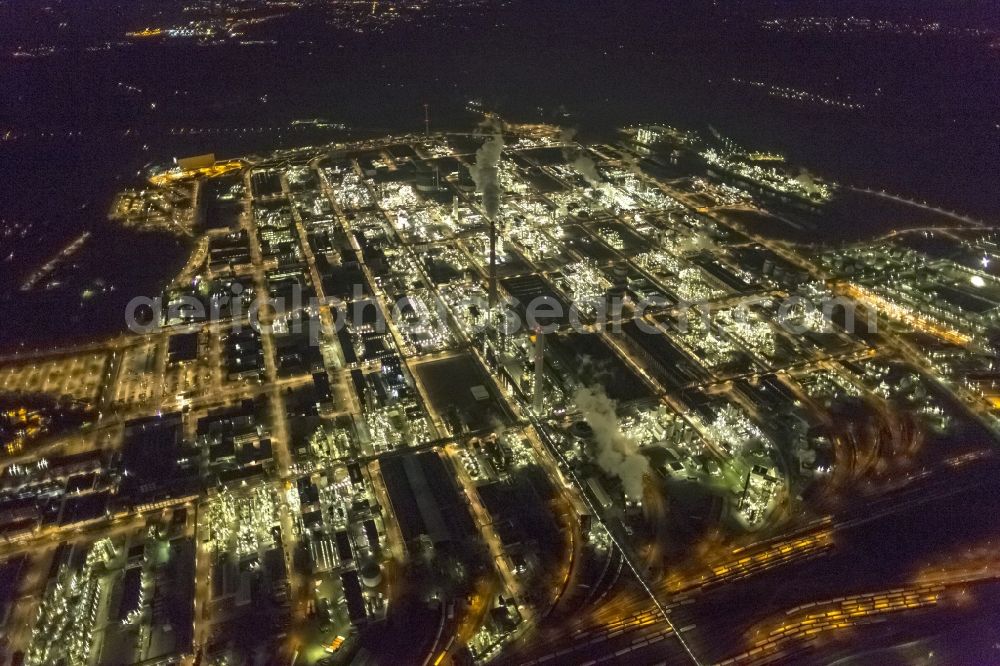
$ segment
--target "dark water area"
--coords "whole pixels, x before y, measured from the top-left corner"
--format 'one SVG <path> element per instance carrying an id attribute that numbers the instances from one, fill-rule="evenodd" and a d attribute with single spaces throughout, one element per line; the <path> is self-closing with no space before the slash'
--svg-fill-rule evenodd
<path id="1" fill-rule="evenodd" d="M 0 350 L 7 352 L 15 350 L 41 349 L 113 335 L 125 331 L 125 313 L 128 302 L 137 295 L 157 295 L 171 276 L 182 267 L 190 249 L 187 243 L 168 235 L 125 231 L 105 225 L 94 230 L 81 251 L 58 266 L 57 277 L 66 279 L 59 286 L 22 291 L 15 286 L 0 298 Z"/>
<path id="2" fill-rule="evenodd" d="M 204 151 L 227 157 L 337 138 L 289 130 L 244 132 L 239 129 L 286 127 L 291 120 L 317 117 L 370 131 L 393 132 L 423 129 L 424 104 L 430 105 L 432 127 L 462 130 L 476 121 L 464 108 L 475 98 L 514 121 L 562 121 L 579 127 L 582 140 L 609 138 L 622 125 L 656 122 L 707 132 L 710 126 L 748 147 L 785 153 L 789 160 L 837 182 L 883 189 L 988 220 L 1000 218 L 1000 193 L 994 184 L 1000 165 L 1000 18 L 990 2 L 939 3 L 751 2 L 735 5 L 707 2 L 511 0 L 469 10 L 454 2 L 422 21 L 394 24 L 364 34 L 331 28 L 321 5 L 301 9 L 246 36 L 276 43 L 203 45 L 180 39 L 122 45 L 127 30 L 185 20 L 179 4 L 97 0 L 87 3 L 0 0 L 0 138 L 11 129 L 17 139 L 0 143 L 0 224 L 31 226 L 25 237 L 0 236 L 0 347 L 14 341 L 54 339 L 58 331 L 15 312 L 48 308 L 43 297 L 24 298 L 12 288 L 85 229 L 96 232 L 85 248 L 76 291 L 98 277 L 133 296 L 168 278 L 179 264 L 173 239 L 139 239 L 111 227 L 105 218 L 115 192 L 132 183 L 142 166 Z M 903 23 L 929 19 L 985 30 L 982 36 L 790 33 L 762 30 L 760 21 L 776 17 L 849 15 L 853 12 Z M 819 224 L 819 237 L 835 242 L 877 234 L 905 222 L 910 213 L 894 210 L 868 218 L 847 212 L 840 222 Z M 101 335 L 121 325 L 99 320 L 103 306 L 87 305 L 68 334 Z M 810 93 L 814 101 L 787 99 L 747 81 Z M 13 49 L 58 46 L 50 56 L 14 58 Z M 814 99 L 858 101 L 865 108 L 841 109 Z M 100 258 L 117 246 L 129 249 L 114 261 Z M 105 50 L 85 50 L 107 41 L 116 43 Z"/>

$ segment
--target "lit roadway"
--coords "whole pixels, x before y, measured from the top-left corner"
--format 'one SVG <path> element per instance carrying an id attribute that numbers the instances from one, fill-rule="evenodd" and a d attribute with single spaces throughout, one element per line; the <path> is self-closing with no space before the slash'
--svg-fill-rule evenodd
<path id="1" fill-rule="evenodd" d="M 478 525 L 506 588 L 515 598 L 523 599 L 525 592 L 508 566 L 502 546 L 492 527 L 489 516 L 480 502 L 473 483 L 457 460 L 455 445 L 446 445 L 445 450 L 452 460 L 456 475 L 469 499 Z M 412 362 L 424 362 L 430 359 L 448 358 L 460 352 L 462 348 L 471 350 L 484 368 L 485 362 L 476 346 L 464 335 L 455 315 L 449 308 L 449 317 L 452 331 L 461 341 L 460 348 L 416 357 L 402 354 L 410 375 L 416 383 L 420 393 L 426 396 L 427 392 L 420 384 L 419 377 L 412 369 Z M 532 429 L 528 428 L 524 432 L 539 454 L 537 460 L 548 472 L 555 486 L 562 494 L 562 500 L 568 511 L 577 512 L 574 507 L 583 506 L 583 502 L 572 495 L 557 467 Z M 579 532 L 579 517 L 572 515 L 571 560 L 558 577 L 552 600 L 555 604 L 567 589 L 573 566 L 579 560 L 578 551 L 582 538 Z M 423 264 L 414 253 L 413 248 L 400 237 L 387 212 L 383 210 L 388 228 L 397 233 L 398 246 L 409 254 L 414 265 L 439 302 L 444 302 L 423 269 Z M 349 234 L 350 230 L 345 215 L 324 176 L 320 174 L 323 189 Z M 383 312 L 387 311 L 385 297 L 367 266 L 363 266 L 368 282 L 374 287 L 375 295 Z M 523 617 L 522 632 L 531 627 L 535 621 L 528 606 L 518 605 Z M 390 319 L 388 325 L 397 347 L 402 350 L 406 349 L 406 341 Z M 500 384 L 495 382 L 498 393 L 508 398 L 508 406 L 517 413 L 523 413 L 520 405 L 510 399 Z M 443 423 L 439 415 L 430 410 L 429 416 L 439 431 L 443 431 Z M 447 645 L 460 645 L 462 641 L 452 640 Z M 369 193 L 375 198 L 375 192 L 369 188 Z M 492 373 L 486 374 L 496 380 Z M 469 636 L 460 636 L 464 641 Z"/>
<path id="2" fill-rule="evenodd" d="M 684 629 L 678 630 L 668 616 L 668 609 L 661 604 L 654 590 L 646 580 L 641 565 L 636 565 L 638 559 L 631 546 L 615 523 L 609 522 L 603 512 L 597 509 L 591 501 L 583 484 L 570 469 L 569 478 L 562 473 L 554 461 L 562 457 L 547 434 L 545 425 L 540 422 L 529 406 L 515 399 L 494 376 L 494 382 L 499 394 L 507 397 L 509 406 L 517 413 L 527 417 L 534 427 L 528 430 L 529 438 L 537 454 L 537 460 L 549 474 L 557 488 L 562 488 L 567 494 L 568 504 L 572 506 L 586 506 L 589 514 L 606 529 L 615 547 L 619 549 L 625 562 L 648 596 L 647 601 L 651 601 L 681 648 L 680 654 L 684 659 L 696 664 L 701 663 L 683 636 Z M 485 368 L 487 364 L 477 351 L 477 356 Z"/>
<path id="3" fill-rule="evenodd" d="M 499 537 L 494 529 L 490 515 L 482 503 L 473 481 L 466 470 L 459 457 L 457 448 L 454 444 L 444 447 L 456 476 L 460 483 L 466 496 L 469 500 L 476 522 L 484 541 L 489 549 L 496 568 L 501 577 L 508 594 L 519 600 L 525 597 L 526 592 L 508 565 L 506 555 Z M 529 606 L 519 604 L 519 609 L 526 623 L 531 623 L 534 619 L 533 614 Z"/>
<path id="4" fill-rule="evenodd" d="M 983 222 L 981 221 L 956 212 L 929 205 L 924 201 L 918 201 L 900 196 L 887 193 L 883 190 L 878 191 L 866 188 L 862 188 L 850 187 L 852 191 L 887 199 L 896 202 L 926 210 L 942 215 L 946 216 L 961 222 L 979 227 L 985 226 Z"/>
<path id="5" fill-rule="evenodd" d="M 195 542 L 195 572 L 193 645 L 195 654 L 184 660 L 185 666 L 193 666 L 197 655 L 209 641 L 210 637 L 211 621 L 209 605 L 212 592 L 212 556 L 210 543 L 202 537 L 200 530 L 208 530 L 208 526 L 201 524 L 200 520 L 205 502 L 196 503 L 194 536 Z"/>
<path id="6" fill-rule="evenodd" d="M 421 383 L 420 377 L 414 370 L 413 364 L 423 359 L 416 359 L 407 352 L 408 345 L 392 316 L 392 308 L 395 304 L 391 303 L 368 266 L 363 261 L 361 267 L 366 279 L 372 290 L 372 298 L 382 314 L 391 316 L 383 316 L 388 331 L 392 337 L 407 374 L 416 386 L 420 394 L 425 396 L 429 394 Z M 352 239 L 353 250 L 360 251 L 346 215 L 323 173 L 319 173 L 324 192 L 337 214 L 337 218 L 341 223 L 348 238 Z M 446 431 L 443 427 L 443 422 L 438 415 L 431 413 L 428 401 L 423 401 L 427 408 L 432 437 L 442 436 Z M 405 249 L 410 254 L 415 266 L 421 267 L 421 262 L 417 261 L 412 249 L 396 236 L 400 247 Z M 387 222 L 387 228 L 395 230 L 395 226 L 391 222 L 387 212 L 378 207 Z M 365 187 L 374 201 L 378 200 L 373 188 L 365 181 Z M 358 176 L 362 176 L 359 165 L 355 161 L 354 169 Z M 427 279 L 422 268 L 418 268 L 421 272 L 427 285 L 434 284 Z M 442 352 L 447 355 L 455 352 Z"/>
<path id="7" fill-rule="evenodd" d="M 307 578 L 297 572 L 295 565 L 295 551 L 298 542 L 293 527 L 293 518 L 284 499 L 284 486 L 292 483 L 292 459 L 284 393 L 278 385 L 276 359 L 272 327 L 272 314 L 262 307 L 260 314 L 260 337 L 264 353 L 265 371 L 271 416 L 272 450 L 277 467 L 279 483 L 278 487 L 282 497 L 278 510 L 288 577 L 292 626 L 303 626 L 306 618 L 310 591 Z M 263 302 L 269 301 L 265 268 L 253 214 L 252 201 L 251 170 L 247 170 L 244 179 L 246 198 L 243 220 L 250 242 L 256 297 Z M 295 634 L 290 631 L 286 647 L 289 657 L 298 649 Z"/>
<path id="8" fill-rule="evenodd" d="M 883 327 L 878 331 L 881 340 L 899 353 L 905 360 L 918 369 L 945 393 L 954 397 L 957 404 L 974 420 L 1000 437 L 1000 426 L 988 415 L 986 407 L 974 396 L 968 393 L 963 387 L 945 382 L 923 356 L 910 343 Z M 855 299 L 864 307 L 873 306 L 879 316 L 904 320 L 919 330 L 952 343 L 962 345 L 977 342 L 962 333 L 944 328 L 915 313 L 904 313 L 884 299 L 877 298 L 869 292 L 862 292 L 852 285 L 834 282 L 831 286 L 835 294 Z M 745 235 L 814 278 L 829 283 L 832 278 L 815 263 L 791 250 L 787 244 L 760 235 L 730 220 L 716 211 L 704 211 L 705 216 L 722 225 Z M 694 210 L 698 210 L 697 204 L 691 201 L 688 194 L 658 181 L 657 186 L 670 196 Z M 880 193 L 867 190 L 865 192 L 890 198 L 952 216 L 960 220 L 979 226 L 979 222 L 919 203 Z"/>
<path id="9" fill-rule="evenodd" d="M 649 663 L 662 659 L 700 663 L 703 648 L 715 655 L 748 639 L 745 652 L 727 651 L 728 664 L 783 654 L 804 640 L 853 625 L 871 617 L 939 606 L 946 588 L 994 580 L 1000 568 L 991 562 L 976 570 L 939 571 L 933 579 L 897 585 L 882 592 L 859 592 L 828 600 L 813 600 L 794 606 L 775 619 L 753 618 L 749 638 L 738 633 L 751 621 L 745 609 L 733 611 L 739 620 L 729 620 L 726 608 L 740 606 L 739 595 L 762 580 L 780 580 L 805 562 L 823 562 L 841 552 L 841 536 L 854 528 L 877 521 L 888 524 L 900 516 L 974 489 L 976 482 L 922 484 L 869 501 L 859 513 L 820 520 L 787 534 L 754 544 L 705 555 L 698 568 L 649 576 L 661 557 L 655 548 L 640 558 L 618 524 L 595 509 L 588 492 L 571 471 L 564 475 L 556 461 L 562 458 L 541 420 L 488 373 L 520 423 L 540 463 L 559 490 L 574 524 L 571 560 L 555 582 L 554 603 L 567 591 L 581 547 L 578 514 L 589 513 L 608 530 L 626 565 L 626 577 L 597 605 L 552 629 L 522 605 L 523 632 L 536 628 L 544 640 L 517 644 L 510 654 L 501 655 L 501 663 Z M 96 427 L 82 438 L 65 437 L 46 446 L 45 451 L 81 439 L 108 437 L 126 419 L 151 413 L 154 407 L 190 406 L 192 412 L 266 393 L 271 414 L 270 422 L 279 493 L 294 476 L 283 390 L 309 383 L 309 376 L 278 379 L 270 311 L 261 312 L 261 342 L 264 352 L 264 377 L 260 383 L 228 383 L 222 380 L 220 330 L 209 324 L 160 328 L 151 334 L 122 336 L 57 353 L 59 357 L 106 352 L 110 361 L 97 372 L 97 404 L 103 415 Z M 166 367 L 166 343 L 171 333 L 210 327 L 211 388 L 181 399 L 163 395 L 164 382 L 152 385 L 151 406 L 118 403 L 116 390 L 127 380 L 121 374 L 125 355 L 156 342 L 155 376 L 162 376 Z M 141 528 L 168 505 L 189 503 L 189 497 L 81 526 L 45 528 L 0 545 L 0 555 L 7 556 L 52 546 L 65 539 L 113 535 Z M 504 552 L 471 480 L 456 457 L 458 438 L 437 439 L 411 448 L 443 446 L 470 501 L 481 532 L 507 591 L 522 600 L 525 592 L 505 563 Z M 820 281 L 828 278 L 816 266 L 781 243 L 761 237 L 729 221 L 722 210 L 705 209 L 675 188 L 658 182 L 663 192 L 724 226 L 738 230 Z M 296 539 L 287 504 L 282 500 L 279 512 L 292 600 L 293 625 L 304 622 L 310 587 L 293 565 Z M 207 600 L 210 594 L 210 556 L 196 533 L 195 642 L 202 647 L 208 638 Z M 251 169 L 246 169 L 243 226 L 250 240 L 253 279 L 259 299 L 267 299 L 266 270 L 274 265 L 262 256 L 252 209 Z M 438 641 L 443 657 L 471 636 L 485 611 L 485 604 L 476 605 L 450 639 Z M 685 412 L 613 337 L 602 331 L 602 335 L 624 361 L 680 414 Z M 880 334 L 908 361 L 954 395 L 910 345 L 884 331 Z M 326 301 L 302 219 L 292 205 L 293 220 L 315 290 Z M 438 355 L 443 358 L 466 348 L 487 368 L 479 349 L 465 337 L 452 312 L 449 322 L 461 345 Z M 14 354 L 0 361 L 21 364 L 53 356 L 51 349 Z M 325 344 L 336 345 L 329 308 L 321 306 L 319 314 Z M 322 172 L 321 185 L 346 232 L 350 226 Z M 411 247 L 397 238 L 435 297 L 441 299 Z M 800 374 L 829 363 L 830 357 L 796 364 L 785 369 Z M 363 267 L 380 307 L 387 312 L 385 297 L 367 266 Z M 207 245 L 202 245 L 181 275 L 187 276 L 203 261 Z M 979 422 L 997 429 L 959 393 L 959 401 Z M 398 528 L 387 523 L 390 549 L 400 549 Z M 412 379 L 419 381 L 410 364 L 430 358 L 401 354 Z M 390 330 L 399 350 L 406 350 L 406 340 L 391 321 Z M 377 474 L 371 474 L 377 496 L 388 506 Z M 351 391 L 346 391 L 347 411 L 360 411 Z M 705 626 L 707 619 L 718 616 L 727 626 Z M 285 658 L 297 649 L 292 633 Z M 666 509 L 653 497 L 652 508 L 661 514 Z M 931 209 L 968 222 L 976 222 L 948 212 Z M 854 349 L 846 358 L 871 352 Z M 291 197 L 283 177 L 283 198 Z M 430 414 L 432 423 L 441 424 L 440 415 Z M 877 457 L 879 449 L 873 445 L 868 455 Z M 341 385 L 344 373 L 332 373 Z M 728 384 L 731 378 L 707 384 Z"/>
<path id="10" fill-rule="evenodd" d="M 43 588 L 47 572 L 39 568 L 48 564 L 55 548 L 62 543 L 74 543 L 85 546 L 100 538 L 119 539 L 131 534 L 141 533 L 150 522 L 163 520 L 167 509 L 186 508 L 190 513 L 195 503 L 195 497 L 185 497 L 142 508 L 134 513 L 123 513 L 82 525 L 48 527 L 21 540 L 0 542 L 0 558 L 5 559 L 21 555 L 30 556 L 28 577 L 20 583 L 21 589 L 33 592 Z M 39 598 L 33 595 L 19 599 L 13 604 L 7 626 L 8 633 L 6 647 L 26 646 L 29 642 Z"/>
<path id="11" fill-rule="evenodd" d="M 843 629 L 842 622 L 856 623 L 865 610 L 864 617 L 935 607 L 924 598 L 940 585 L 994 581 L 999 570 L 992 547 L 984 549 L 986 561 L 949 561 L 939 568 L 926 568 L 919 579 L 879 593 L 878 583 L 888 580 L 865 558 L 878 557 L 854 541 L 858 535 L 913 533 L 904 543 L 884 543 L 884 549 L 898 549 L 901 557 L 916 545 L 925 547 L 916 526 L 935 514 L 933 508 L 965 506 L 971 499 L 955 500 L 960 495 L 991 496 L 989 486 L 981 476 L 956 477 L 907 488 L 873 500 L 836 519 L 825 518 L 787 534 L 739 548 L 712 546 L 697 564 L 668 572 L 654 583 L 655 592 L 701 654 L 718 663 L 746 663 L 781 649 L 803 648 L 792 637 L 813 637 L 810 627 L 817 624 L 825 632 Z M 578 619 L 542 627 L 536 641 L 502 656 L 500 664 L 571 664 L 613 662 L 627 654 L 632 663 L 673 663 L 681 658 L 674 644 L 651 640 L 670 633 L 658 610 L 632 581 L 599 606 L 587 609 Z M 808 617 L 826 603 L 858 613 L 850 619 L 824 613 L 823 621 Z M 791 637 L 779 641 L 773 633 L 779 628 L 771 618 L 787 618 Z M 771 598 L 780 589 L 788 599 L 802 599 L 794 607 L 783 607 Z M 863 587 L 860 592 L 835 597 L 847 585 Z M 948 529 L 954 519 L 942 515 L 937 529 Z M 770 607 L 775 611 L 769 617 L 758 617 Z M 875 523 L 879 526 L 858 532 L 858 528 Z M 806 585 L 791 584 L 792 580 L 813 581 Z M 980 526 L 973 531 L 990 533 L 988 527 Z M 906 525 L 894 530 L 900 520 Z"/>
<path id="12" fill-rule="evenodd" d="M 295 227 L 299 240 L 299 244 L 305 257 L 309 272 L 311 282 L 320 304 L 324 304 L 328 302 L 325 294 L 322 280 L 316 267 L 315 257 L 312 251 L 307 232 L 303 224 L 301 215 L 297 207 L 293 205 L 290 207 Z M 336 332 L 330 309 L 321 305 L 317 314 L 321 323 L 323 337 L 320 342 L 321 350 L 324 354 L 324 360 L 327 360 L 327 345 L 336 338 Z M 282 174 L 281 180 L 284 193 L 291 199 L 292 195 L 288 185 L 287 175 Z"/>

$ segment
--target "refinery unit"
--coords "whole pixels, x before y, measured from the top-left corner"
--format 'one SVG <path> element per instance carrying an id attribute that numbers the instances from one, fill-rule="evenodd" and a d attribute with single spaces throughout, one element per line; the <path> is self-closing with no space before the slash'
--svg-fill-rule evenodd
<path id="1" fill-rule="evenodd" d="M 222 163 L 202 160 L 152 172 L 149 190 L 125 192 L 111 214 L 125 225 L 174 225 L 176 234 L 198 234 L 190 262 L 154 304 L 160 308 L 134 337 L 102 352 L 77 356 L 68 372 L 17 364 L 0 369 L 5 389 L 73 380 L 67 401 L 5 406 L 10 453 L 29 451 L 40 434 L 85 425 L 107 448 L 100 472 L 59 458 L 7 470 L 2 491 L 7 538 L 16 543 L 114 519 L 129 528 L 58 555 L 23 641 L 27 663 L 91 663 L 130 651 L 139 659 L 202 658 L 221 664 L 282 652 L 311 663 L 346 663 L 350 655 L 403 654 L 409 646 L 393 617 L 393 608 L 437 637 L 419 648 L 441 660 L 483 662 L 496 658 L 553 610 L 611 589 L 624 567 L 652 597 L 676 583 L 663 571 L 676 539 L 719 532 L 744 542 L 770 534 L 866 478 L 919 479 L 914 467 L 970 424 L 996 431 L 1000 396 L 989 338 L 1000 301 L 995 237 L 989 232 L 939 231 L 951 249 L 926 256 L 926 235 L 905 232 L 806 258 L 734 216 L 776 200 L 807 215 L 836 195 L 836 186 L 789 170 L 775 157 L 659 125 L 628 129 L 617 142 L 583 146 L 557 127 L 493 122 L 475 132 L 423 134 L 309 147 Z M 193 615 L 157 610 L 163 580 L 181 576 L 192 589 Z M 892 345 L 879 344 L 878 331 L 906 324 Z M 44 500 L 25 505 L 23 489 L 45 487 Z M 700 164 L 687 177 L 662 176 Z"/>

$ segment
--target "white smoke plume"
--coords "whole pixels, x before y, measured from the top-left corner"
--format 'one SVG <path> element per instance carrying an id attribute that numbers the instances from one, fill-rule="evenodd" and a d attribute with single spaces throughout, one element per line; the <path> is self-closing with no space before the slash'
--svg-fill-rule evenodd
<path id="1" fill-rule="evenodd" d="M 615 404 L 607 395 L 601 386 L 596 387 L 582 387 L 576 390 L 573 397 L 574 402 L 593 431 L 597 450 L 596 462 L 607 473 L 617 477 L 622 483 L 624 492 L 630 500 L 642 500 L 644 478 L 650 470 L 649 460 L 640 453 L 638 445 L 622 432 L 615 410 Z"/>
<path id="2" fill-rule="evenodd" d="M 803 188 L 806 192 L 811 193 L 817 190 L 817 183 L 813 176 L 806 170 L 802 169 L 796 179 L 796 180 Z"/>
<path id="3" fill-rule="evenodd" d="M 591 187 L 599 189 L 602 181 L 597 171 L 595 163 L 585 153 L 579 146 L 564 146 L 562 151 L 564 160 L 571 163 L 574 168 L 582 175 Z M 575 128 L 565 128 L 560 131 L 559 139 L 562 144 L 571 144 L 574 140 L 576 133 Z"/>
<path id="4" fill-rule="evenodd" d="M 492 133 L 476 152 L 476 162 L 470 169 L 470 173 L 476 185 L 477 192 L 481 193 L 483 197 L 483 206 L 488 219 L 495 219 L 500 209 L 501 189 L 499 177 L 499 165 L 504 145 L 502 127 L 496 124 L 491 123 Z"/>
<path id="5" fill-rule="evenodd" d="M 630 154 L 625 154 L 623 157 L 623 164 L 629 171 L 637 176 L 641 177 L 644 175 L 639 163 L 639 159 L 637 156 Z"/>
<path id="6" fill-rule="evenodd" d="M 595 163 L 581 151 L 573 161 L 573 167 L 582 174 L 586 181 L 595 189 L 600 189 L 602 181 L 597 171 Z"/>

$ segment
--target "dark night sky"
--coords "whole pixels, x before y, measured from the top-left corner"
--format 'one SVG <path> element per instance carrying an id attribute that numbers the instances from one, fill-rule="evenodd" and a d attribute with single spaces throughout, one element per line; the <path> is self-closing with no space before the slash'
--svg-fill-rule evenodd
<path id="1" fill-rule="evenodd" d="M 303 141 L 291 135 L 248 139 L 176 136 L 171 129 L 281 125 L 298 118 L 318 117 L 386 131 L 421 128 L 425 101 L 437 126 L 466 127 L 473 119 L 463 110 L 467 99 L 480 98 L 512 119 L 552 119 L 559 110 L 569 111 L 587 139 L 626 123 L 666 122 L 704 131 L 709 124 L 746 145 L 786 153 L 790 159 L 836 181 L 884 188 L 985 217 L 1000 214 L 1000 195 L 988 175 L 1000 173 L 1000 17 L 990 2 L 690 2 L 574 0 L 487 2 L 474 10 L 445 6 L 417 20 L 362 34 L 332 28 L 320 9 L 307 9 L 251 30 L 248 38 L 277 40 L 275 45 L 201 47 L 183 40 L 86 51 L 102 41 L 120 41 L 127 30 L 181 20 L 180 2 L 0 2 L 0 134 L 11 128 L 24 138 L 0 143 L 0 221 L 32 225 L 26 238 L 4 241 L 18 256 L 0 285 L 4 292 L 81 229 L 100 229 L 112 195 L 145 164 L 181 154 L 213 151 L 225 157 Z M 853 14 L 912 26 L 933 19 L 948 27 L 994 31 L 980 36 L 922 35 L 862 32 L 794 34 L 762 30 L 760 20 L 801 16 L 845 16 Z M 123 256 L 94 258 L 96 263 L 125 267 L 118 272 L 139 289 L 170 271 L 177 258 L 165 251 L 164 267 Z M 788 100 L 733 82 L 732 78 L 799 90 L 824 98 L 860 101 L 866 108 L 853 111 Z M 13 50 L 59 46 L 52 56 L 13 58 Z M 838 240 L 839 227 L 825 229 L 831 240 Z"/>

